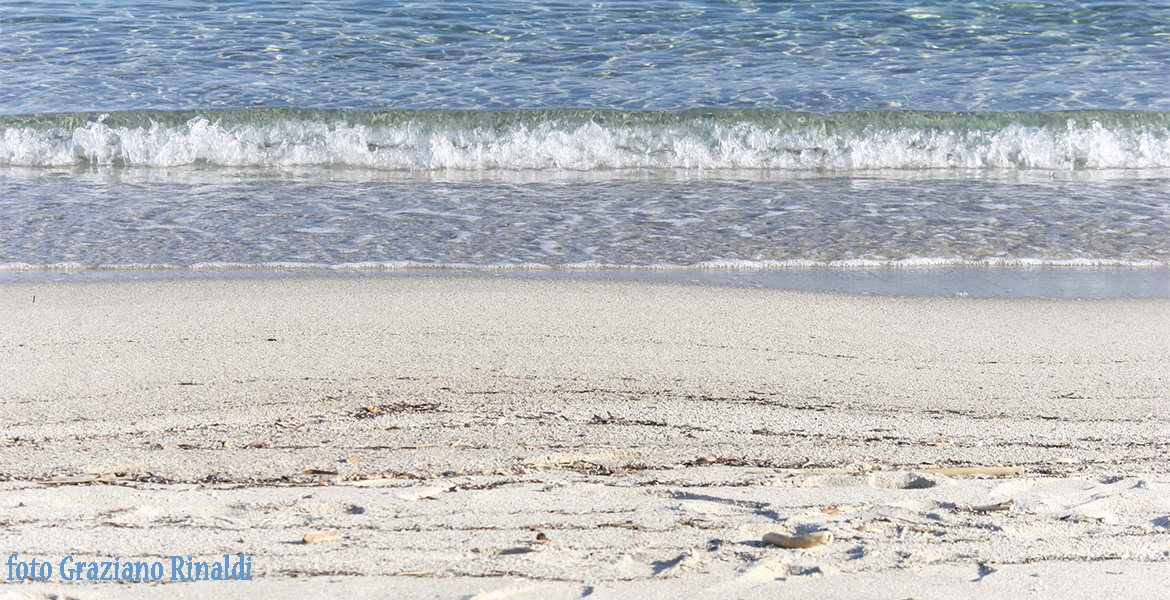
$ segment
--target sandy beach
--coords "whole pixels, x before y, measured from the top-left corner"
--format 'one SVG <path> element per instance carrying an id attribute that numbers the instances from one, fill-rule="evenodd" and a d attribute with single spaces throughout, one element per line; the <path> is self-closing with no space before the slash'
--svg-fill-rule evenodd
<path id="1" fill-rule="evenodd" d="M 24 560 L 170 561 L 169 557 L 251 556 L 253 581 L 137 582 L 2 581 L 2 597 L 248 598 L 291 594 L 474 598 L 743 597 L 840 598 L 1168 597 L 1170 582 L 1170 299 L 1074 301 L 887 297 L 655 283 L 456 277 L 336 277 L 8 284 L 0 289 L 0 546 Z M 763 545 L 765 533 L 797 534 L 830 531 L 832 541 L 803 550 Z M 338 534 L 335 540 L 303 543 L 314 532 Z"/>

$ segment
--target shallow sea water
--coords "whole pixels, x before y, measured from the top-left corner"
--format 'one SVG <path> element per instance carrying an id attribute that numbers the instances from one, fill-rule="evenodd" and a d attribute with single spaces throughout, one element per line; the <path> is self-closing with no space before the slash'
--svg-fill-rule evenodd
<path id="1" fill-rule="evenodd" d="M 15 1 L 0 6 L 0 235 L 2 279 L 146 273 L 380 271 L 426 269 L 658 276 L 666 271 L 715 273 L 707 281 L 800 287 L 799 281 L 868 280 L 840 274 L 846 268 L 921 291 L 906 270 L 977 279 L 989 270 L 1074 269 L 1076 281 L 1114 282 L 1075 287 L 1074 295 L 1144 295 L 1165 287 L 1170 245 L 1170 5 L 1141 2 L 938 2 L 919 8 L 900 2 L 767 3 L 733 2 L 380 3 L 376 2 L 106 2 L 99 5 Z"/>
<path id="2" fill-rule="evenodd" d="M 0 106 L 6 114 L 144 109 L 200 109 L 267 106 L 376 109 L 401 108 L 497 109 L 582 107 L 639 110 L 745 107 L 823 112 L 847 110 L 1038 111 L 1085 109 L 1165 110 L 1170 102 L 1167 86 L 1169 6 L 1162 2 L 1122 1 L 939 1 L 915 5 L 895 0 L 819 2 L 510 1 L 486 2 L 275 1 L 115 0 L 98 3 L 8 0 L 0 8 L 0 66 L 6 83 L 0 91 Z"/>

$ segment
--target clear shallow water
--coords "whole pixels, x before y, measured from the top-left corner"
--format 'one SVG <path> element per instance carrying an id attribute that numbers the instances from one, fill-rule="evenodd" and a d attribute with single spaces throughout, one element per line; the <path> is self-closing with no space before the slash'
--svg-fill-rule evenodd
<path id="1" fill-rule="evenodd" d="M 1156 280 L 1164 278 L 1170 257 L 1170 5 L 1140 2 L 943 2 L 916 8 L 899 2 L 769 3 L 480 3 L 266 2 L 122 2 L 81 6 L 50 2 L 8 2 L 0 7 L 0 237 L 0 273 L 84 272 L 317 269 L 368 271 L 410 268 L 607 270 L 647 274 L 665 269 L 748 270 L 765 282 L 794 267 L 821 277 L 837 268 L 968 267 L 1025 269 L 1052 266 L 1143 268 Z"/>
<path id="2" fill-rule="evenodd" d="M 1066 2 L 939 1 L 914 5 L 899 1 L 777 2 L 509 2 L 249 1 L 228 2 L 115 0 L 98 3 L 8 0 L 0 6 L 0 111 L 11 113 L 286 106 L 373 109 L 404 108 L 493 109 L 586 107 L 631 110 L 673 110 L 726 107 L 827 111 L 897 108 L 954 111 L 1041 111 L 1082 109 L 1166 110 L 1170 102 L 1170 6 L 1163 2 Z"/>
<path id="3" fill-rule="evenodd" d="M 210 179 L 142 178 L 157 172 L 124 170 L 84 176 L 71 173 L 0 178 L 0 246 L 9 270 L 53 265 L 87 268 L 322 268 L 366 269 L 415 267 L 540 268 L 619 268 L 744 267 L 996 265 L 1170 266 L 1170 203 L 1167 177 L 1105 181 L 1032 175 L 1012 181 L 975 175 L 925 178 L 872 177 L 734 178 L 611 173 L 593 180 L 558 175 L 536 182 L 489 172 L 484 178 L 444 180 L 436 176 L 332 179 L 327 173 L 259 177 L 249 172 L 232 181 L 216 171 Z"/>

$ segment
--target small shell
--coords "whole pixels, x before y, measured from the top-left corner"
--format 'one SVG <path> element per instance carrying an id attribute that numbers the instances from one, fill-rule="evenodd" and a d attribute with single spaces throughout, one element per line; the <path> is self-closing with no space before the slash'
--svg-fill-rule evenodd
<path id="1" fill-rule="evenodd" d="M 765 544 L 794 549 L 803 548 L 808 548 L 829 543 L 833 538 L 831 532 L 822 530 L 803 535 L 797 536 L 789 536 L 776 533 L 768 533 L 764 535 L 762 541 Z"/>

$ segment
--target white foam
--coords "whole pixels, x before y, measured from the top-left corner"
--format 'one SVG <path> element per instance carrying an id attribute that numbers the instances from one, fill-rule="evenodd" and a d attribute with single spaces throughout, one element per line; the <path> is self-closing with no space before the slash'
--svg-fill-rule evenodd
<path id="1" fill-rule="evenodd" d="M 385 125 L 374 125 L 285 120 L 262 124 L 223 124 L 198 116 L 181 125 L 140 127 L 108 126 L 101 118 L 70 130 L 10 126 L 0 131 L 0 165 L 15 167 L 55 167 L 77 165 L 140 167 L 214 166 L 219 167 L 351 167 L 406 171 L 471 170 L 762 169 L 821 171 L 952 169 L 1153 169 L 1170 167 L 1170 131 L 1107 126 L 1070 120 L 1060 129 L 1013 124 L 991 129 L 955 129 L 867 128 L 860 132 L 809 127 L 772 130 L 753 122 L 724 123 L 695 120 L 681 122 L 610 125 L 552 120 L 510 125 L 502 128 L 442 126 L 409 120 Z"/>
<path id="2" fill-rule="evenodd" d="M 612 271 L 739 270 L 831 269 L 836 270 L 885 268 L 906 269 L 944 267 L 1025 267 L 1112 268 L 1170 268 L 1170 261 L 1073 258 L 1067 259 L 1015 258 L 989 258 L 974 260 L 937 257 L 920 257 L 907 259 L 887 260 L 857 259 L 818 261 L 802 259 L 784 260 L 714 260 L 688 264 L 657 263 L 647 264 L 617 264 L 591 261 L 561 264 L 548 264 L 528 262 L 478 264 L 472 263 L 433 263 L 421 261 L 373 261 L 332 264 L 299 262 L 201 262 L 188 265 L 127 263 L 90 265 L 75 263 L 35 264 L 22 262 L 0 263 L 0 272 L 47 271 L 336 271 L 391 271 L 414 270 L 499 271 Z"/>

